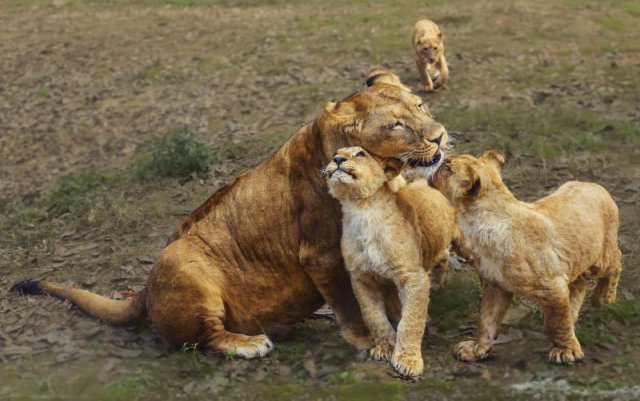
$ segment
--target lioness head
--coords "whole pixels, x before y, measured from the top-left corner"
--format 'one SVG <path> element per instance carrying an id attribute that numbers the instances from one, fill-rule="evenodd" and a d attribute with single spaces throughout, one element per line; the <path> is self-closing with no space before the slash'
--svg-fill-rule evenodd
<path id="1" fill-rule="evenodd" d="M 443 56 L 444 46 L 442 40 L 442 34 L 440 31 L 437 35 L 433 36 L 424 36 L 416 40 L 416 50 L 425 58 L 428 63 L 432 64 L 437 62 Z"/>
<path id="2" fill-rule="evenodd" d="M 329 164 L 323 170 L 327 180 L 330 194 L 339 200 L 352 199 L 361 199 L 368 198 L 381 188 L 386 182 L 394 178 L 399 172 L 401 165 L 394 163 L 386 163 L 378 159 L 362 148 L 356 147 L 341 148 L 336 153 Z"/>
<path id="3" fill-rule="evenodd" d="M 421 175 L 428 176 L 434 172 L 441 161 L 448 138 L 447 132 L 442 125 L 433 120 L 428 108 L 421 98 L 398 87 L 393 85 L 375 83 L 337 103 L 329 103 L 325 108 L 326 112 L 318 118 L 317 123 L 323 134 L 323 144 L 327 157 L 331 157 L 337 148 L 348 146 L 360 146 L 370 153 L 382 159 L 395 158 L 418 170 Z"/>
<path id="4" fill-rule="evenodd" d="M 500 191 L 505 189 L 500 173 L 505 162 L 504 154 L 497 150 L 488 150 L 478 158 L 468 155 L 463 155 L 446 158 L 432 178 L 431 183 L 450 200 L 454 207 L 459 208 L 474 202 L 492 191 Z"/>

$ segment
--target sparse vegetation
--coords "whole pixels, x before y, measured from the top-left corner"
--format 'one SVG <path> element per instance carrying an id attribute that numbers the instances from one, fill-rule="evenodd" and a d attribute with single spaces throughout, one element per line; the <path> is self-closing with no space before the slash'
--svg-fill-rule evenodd
<path id="1" fill-rule="evenodd" d="M 527 398 L 529 394 L 511 386 L 533 384 L 531 396 L 553 399 L 636 399 L 640 368 L 638 289 L 640 189 L 636 185 L 640 138 L 637 67 L 640 55 L 640 4 L 637 0 L 491 1 L 435 0 L 367 1 L 308 0 L 12 0 L 0 3 L 3 15 L 2 92 L 0 152 L 0 361 L 0 399 L 214 399 L 226 400 L 401 399 L 502 400 Z M 293 132 L 320 113 L 326 101 L 339 99 L 362 87 L 361 74 L 377 64 L 395 70 L 408 86 L 419 88 L 409 37 L 412 24 L 421 17 L 433 18 L 443 29 L 452 79 L 448 90 L 423 96 L 438 120 L 460 139 L 454 151 L 476 153 L 496 146 L 509 152 L 505 177 L 519 198 L 531 200 L 568 178 L 605 183 L 620 205 L 621 243 L 625 259 L 619 303 L 599 309 L 585 307 L 576 329 L 587 355 L 585 363 L 569 368 L 548 366 L 541 313 L 537 305 L 515 326 L 504 327 L 503 334 L 521 333 L 497 348 L 494 361 L 462 365 L 451 357 L 451 347 L 471 331 L 482 293 L 474 271 L 454 272 L 443 289 L 433 292 L 429 326 L 423 345 L 427 376 L 411 385 L 391 376 L 389 365 L 364 360 L 364 354 L 346 344 L 333 321 L 312 318 L 298 324 L 267 358 L 252 361 L 170 348 L 149 327 L 110 329 L 51 299 L 19 297 L 5 290 L 16 280 L 34 276 L 75 283 L 112 297 L 124 288 L 139 289 L 172 228 L 218 188 L 277 149 Z"/>
<path id="2" fill-rule="evenodd" d="M 194 131 L 187 127 L 177 127 L 166 135 L 156 139 L 150 144 L 151 154 L 149 158 L 142 160 L 139 170 L 140 177 L 144 178 L 150 175 L 155 175 L 163 177 L 183 177 L 193 173 L 202 173 L 207 172 L 212 162 L 215 160 L 215 153 L 211 148 L 198 140 Z"/>

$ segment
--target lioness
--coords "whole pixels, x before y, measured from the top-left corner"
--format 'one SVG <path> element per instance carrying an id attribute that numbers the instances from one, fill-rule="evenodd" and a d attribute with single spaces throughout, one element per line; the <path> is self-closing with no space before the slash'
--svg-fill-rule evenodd
<path id="1" fill-rule="evenodd" d="M 370 351 L 371 357 L 378 360 L 389 360 L 398 373 L 404 376 L 415 377 L 423 373 L 423 361 L 421 353 L 421 342 L 425 328 L 430 291 L 430 273 L 434 268 L 445 269 L 448 262 L 450 244 L 460 237 L 455 218 L 455 213 L 445 197 L 422 180 L 403 186 L 395 193 L 385 184 L 399 174 L 399 167 L 390 165 L 384 167 L 362 148 L 358 147 L 340 148 L 325 170 L 330 194 L 341 202 L 343 217 L 341 248 L 347 269 L 351 275 L 352 285 L 366 324 L 372 333 L 374 346 Z M 397 336 L 387 316 L 384 297 L 389 287 L 395 287 L 399 293 L 402 306 L 402 314 L 398 325 Z"/>
<path id="2" fill-rule="evenodd" d="M 564 184 L 555 192 L 533 203 L 519 202 L 503 183 L 500 174 L 505 158 L 499 151 L 488 151 L 478 158 L 466 155 L 451 158 L 445 161 L 433 177 L 433 184 L 449 198 L 457 211 L 461 229 L 477 257 L 478 271 L 483 281 L 484 287 L 479 328 L 474 340 L 459 343 L 456 350 L 457 358 L 463 361 L 475 361 L 488 357 L 502 320 L 510 305 L 513 293 L 532 299 L 540 305 L 543 311 L 545 328 L 552 345 L 548 356 L 551 363 L 571 363 L 583 358 L 583 352 L 574 332 L 574 325 L 578 317 L 587 286 L 586 277 L 593 274 L 598 280 L 591 300 L 596 305 L 614 302 L 621 268 L 621 253 L 617 245 L 618 208 L 606 190 L 597 184 L 573 181 Z"/>
<path id="3" fill-rule="evenodd" d="M 430 20 L 424 19 L 417 22 L 414 27 L 412 35 L 412 41 L 416 56 L 416 65 L 421 78 L 422 83 L 426 91 L 432 91 L 439 88 L 443 88 L 448 80 L 449 74 L 448 67 L 444 53 L 443 35 L 436 24 Z"/>
<path id="4" fill-rule="evenodd" d="M 46 282 L 30 281 L 16 284 L 13 289 L 26 293 L 46 293 L 69 300 L 90 315 L 113 325 L 132 325 L 148 318 L 162 335 L 173 344 L 198 343 L 199 349 L 231 353 L 248 358 L 265 355 L 273 348 L 271 338 L 285 335 L 293 324 L 308 316 L 326 301 L 333 309 L 345 339 L 358 348 L 370 348 L 371 342 L 344 266 L 339 247 L 341 221 L 340 204 L 328 194 L 326 183 L 320 173 L 339 147 L 360 145 L 381 158 L 401 158 L 404 162 L 436 165 L 441 158 L 440 146 L 446 143 L 447 135 L 443 126 L 432 119 L 421 98 L 396 87 L 380 83 L 358 92 L 337 103 L 330 103 L 318 118 L 298 131 L 271 156 L 218 191 L 183 222 L 173 239 L 163 250 L 154 264 L 145 288 L 133 298 L 122 301 L 111 300 L 90 292 Z"/>

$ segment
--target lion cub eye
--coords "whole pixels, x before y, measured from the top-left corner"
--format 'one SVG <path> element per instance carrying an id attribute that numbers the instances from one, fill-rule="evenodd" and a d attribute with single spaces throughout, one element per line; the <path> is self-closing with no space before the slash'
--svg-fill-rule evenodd
<path id="1" fill-rule="evenodd" d="M 363 158 L 361 157 L 366 157 L 366 154 L 362 151 L 361 151 L 357 153 L 356 156 L 356 157 Z"/>

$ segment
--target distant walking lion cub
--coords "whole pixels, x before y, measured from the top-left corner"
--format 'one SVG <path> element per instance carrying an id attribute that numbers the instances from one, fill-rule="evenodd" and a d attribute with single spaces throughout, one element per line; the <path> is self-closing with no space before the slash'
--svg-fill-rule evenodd
<path id="1" fill-rule="evenodd" d="M 517 200 L 504 184 L 500 175 L 505 157 L 498 151 L 488 151 L 478 158 L 466 155 L 449 158 L 441 166 L 433 177 L 433 183 L 452 203 L 456 210 L 461 229 L 474 252 L 484 287 L 479 327 L 474 340 L 461 342 L 456 349 L 458 359 L 465 361 L 478 361 L 488 356 L 501 323 L 510 305 L 513 293 L 532 299 L 541 306 L 544 316 L 544 324 L 551 346 L 549 362 L 569 364 L 582 359 L 584 354 L 573 330 L 586 292 L 588 275 L 597 278 L 597 284 L 592 295 L 592 304 L 614 303 L 621 268 L 621 253 L 617 244 L 618 222 L 618 209 L 613 199 L 605 189 L 597 184 L 573 181 L 565 183 L 553 193 L 532 203 L 527 203 Z"/>
<path id="2" fill-rule="evenodd" d="M 397 175 L 401 166 L 383 166 L 372 156 L 360 147 L 340 148 L 325 170 L 328 177 L 329 192 L 341 202 L 343 217 L 343 230 L 341 247 L 346 266 L 351 275 L 353 289 L 362 311 L 365 322 L 373 335 L 374 347 L 369 351 L 372 358 L 379 360 L 390 360 L 396 371 L 407 377 L 418 377 L 423 371 L 423 361 L 421 353 L 421 342 L 425 328 L 433 270 L 446 269 L 449 256 L 449 247 L 453 240 L 458 242 L 460 234 L 455 221 L 455 213 L 447 200 L 424 180 L 401 186 L 396 194 L 386 183 Z M 396 334 L 385 312 L 385 291 L 390 286 L 399 293 L 402 311 Z"/>
<path id="3" fill-rule="evenodd" d="M 432 91 L 439 88 L 444 88 L 449 76 L 449 72 L 447 62 L 444 53 L 443 35 L 436 24 L 430 20 L 424 19 L 417 22 L 414 27 L 412 37 L 412 41 L 416 56 L 416 63 L 425 91 Z"/>

